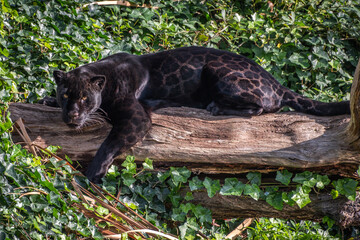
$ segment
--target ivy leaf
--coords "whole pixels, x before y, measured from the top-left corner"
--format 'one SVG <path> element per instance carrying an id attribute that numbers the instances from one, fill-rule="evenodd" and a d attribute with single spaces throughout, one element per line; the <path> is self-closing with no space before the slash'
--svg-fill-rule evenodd
<path id="1" fill-rule="evenodd" d="M 57 194 L 60 194 L 58 190 L 55 188 L 53 183 L 48 181 L 41 181 L 41 184 L 46 187 L 53 192 Z"/>
<path id="2" fill-rule="evenodd" d="M 156 194 L 156 190 L 151 187 L 152 186 L 148 186 L 144 188 L 143 187 L 142 196 L 147 202 L 152 202 L 154 197 Z"/>
<path id="3" fill-rule="evenodd" d="M 185 203 L 187 204 L 182 204 L 181 203 L 180 208 L 182 211 L 183 212 L 186 214 L 194 207 L 194 204 L 190 203 Z"/>
<path id="4" fill-rule="evenodd" d="M 181 207 L 179 208 L 172 208 L 171 219 L 174 221 L 184 222 L 186 217 L 186 215 L 187 211 L 186 213 Z"/>
<path id="5" fill-rule="evenodd" d="M 258 185 L 254 184 L 246 184 L 244 190 L 244 194 L 249 196 L 256 200 L 258 200 L 260 197 L 262 191 L 261 190 Z"/>
<path id="6" fill-rule="evenodd" d="M 200 189 L 204 188 L 203 182 L 196 176 L 192 178 L 189 182 L 189 186 L 191 191 L 199 190 Z"/>
<path id="7" fill-rule="evenodd" d="M 148 169 L 153 170 L 153 161 L 151 159 L 147 158 L 146 158 L 142 164 L 144 169 Z"/>
<path id="8" fill-rule="evenodd" d="M 121 177 L 123 180 L 124 185 L 129 186 L 135 182 L 136 180 L 133 176 L 133 174 L 129 173 L 124 173 L 120 175 L 122 176 Z"/>
<path id="9" fill-rule="evenodd" d="M 31 203 L 30 206 L 31 210 L 33 210 L 35 212 L 40 212 L 49 205 L 43 203 L 37 202 L 33 202 L 35 203 Z"/>
<path id="10" fill-rule="evenodd" d="M 315 187 L 315 186 L 320 189 L 322 189 L 331 182 L 327 175 L 325 175 L 315 174 L 307 171 L 302 173 L 296 174 L 296 175 L 293 179 L 293 181 L 301 184 L 304 186 L 311 188 Z"/>
<path id="11" fill-rule="evenodd" d="M 159 200 L 155 198 L 153 201 L 149 202 L 149 208 L 154 210 L 159 213 L 165 213 L 166 211 L 165 205 Z"/>
<path id="12" fill-rule="evenodd" d="M 155 190 L 156 197 L 162 202 L 164 202 L 167 197 L 170 193 L 170 190 L 167 188 L 162 188 L 156 187 Z"/>
<path id="13" fill-rule="evenodd" d="M 316 177 L 316 187 L 320 189 L 324 189 L 326 185 L 330 184 L 331 181 L 327 175 L 321 175 L 317 174 Z"/>
<path id="14" fill-rule="evenodd" d="M 323 216 L 322 222 L 327 224 L 328 228 L 331 229 L 335 223 L 335 220 L 332 219 L 327 216 L 325 216 L 324 218 Z"/>
<path id="15" fill-rule="evenodd" d="M 191 172 L 185 167 L 181 168 L 175 168 L 171 167 L 170 170 L 170 174 L 172 181 L 173 182 L 175 186 L 179 186 L 180 183 L 186 183 L 188 178 L 191 176 Z"/>
<path id="16" fill-rule="evenodd" d="M 193 194 L 192 196 L 192 192 L 187 192 L 185 198 L 186 201 L 190 201 L 194 199 Z"/>
<path id="17" fill-rule="evenodd" d="M 157 177 L 162 184 L 169 176 L 170 178 L 171 172 L 169 171 L 167 171 L 163 173 L 161 172 L 160 171 L 157 175 Z"/>
<path id="18" fill-rule="evenodd" d="M 275 180 L 276 180 L 287 186 L 288 186 L 291 180 L 291 178 L 293 174 L 289 172 L 286 169 L 282 171 L 277 171 L 277 174 Z"/>
<path id="19" fill-rule="evenodd" d="M 203 184 L 207 190 L 208 196 L 211 198 L 221 189 L 220 182 L 219 180 L 213 180 L 207 177 L 206 177 L 203 183 Z"/>
<path id="20" fill-rule="evenodd" d="M 121 165 L 122 166 L 126 168 L 124 169 L 122 169 L 123 174 L 124 173 L 131 174 L 133 174 L 131 175 L 136 174 L 136 170 L 135 157 L 133 156 L 128 155 L 125 160 Z"/>
<path id="21" fill-rule="evenodd" d="M 313 173 L 312 173 L 308 171 L 304 171 L 306 172 L 296 174 L 292 181 L 298 183 L 302 184 L 306 181 L 308 181 L 313 177 Z"/>
<path id="22" fill-rule="evenodd" d="M 11 163 L 6 166 L 6 170 L 4 171 L 4 175 L 13 179 L 16 184 L 20 186 L 18 182 L 19 180 L 19 176 L 16 172 L 15 169 L 15 165 Z"/>
<path id="23" fill-rule="evenodd" d="M 168 195 L 171 202 L 174 207 L 178 207 L 182 199 L 183 201 L 183 198 L 179 195 L 181 194 L 175 193 L 174 192 Z"/>
<path id="24" fill-rule="evenodd" d="M 311 192 L 310 188 L 303 186 L 298 186 L 296 190 L 295 189 L 293 196 L 290 198 L 295 201 L 300 208 L 302 208 L 307 205 L 307 204 L 311 202 L 309 195 L 310 190 Z"/>
<path id="25" fill-rule="evenodd" d="M 183 225 L 179 226 L 180 234 L 180 239 L 187 239 L 192 240 L 195 239 L 191 236 L 195 236 L 197 231 L 197 229 L 193 227 L 191 223 L 189 223 L 190 219 L 188 219 Z M 194 220 L 193 220 L 194 222 L 196 221 Z"/>
<path id="26" fill-rule="evenodd" d="M 315 46 L 313 49 L 313 53 L 317 56 L 326 60 L 327 62 L 329 59 L 329 57 L 327 53 L 323 50 L 323 46 Z"/>
<path id="27" fill-rule="evenodd" d="M 194 213 L 195 217 L 199 219 L 200 223 L 204 224 L 205 223 L 210 223 L 212 222 L 212 218 L 211 211 L 209 209 L 205 208 L 204 207 L 200 205 L 197 205 L 192 208 L 192 212 Z"/>
<path id="28" fill-rule="evenodd" d="M 339 192 L 337 190 L 333 189 L 332 189 L 330 193 L 333 199 L 335 199 L 339 196 Z"/>
<path id="29" fill-rule="evenodd" d="M 108 209 L 101 206 L 98 206 L 96 209 L 96 210 L 99 214 L 103 216 L 109 214 L 109 210 Z"/>
<path id="30" fill-rule="evenodd" d="M 116 165 L 112 165 L 109 169 L 107 175 L 112 176 L 115 178 L 120 175 L 120 172 L 117 166 Z"/>
<path id="31" fill-rule="evenodd" d="M 309 62 L 307 58 L 301 54 L 296 52 L 295 52 L 289 57 L 289 61 L 297 65 L 299 65 L 303 68 L 308 68 L 310 66 Z"/>
<path id="32" fill-rule="evenodd" d="M 46 196 L 48 200 L 48 203 L 54 205 L 55 205 L 60 208 L 61 207 L 59 199 L 60 201 L 61 199 L 59 193 L 56 193 L 51 191 L 50 194 L 49 194 Z"/>
<path id="33" fill-rule="evenodd" d="M 283 200 L 282 193 L 280 192 L 276 192 L 269 194 L 266 198 L 266 202 L 268 203 L 276 209 L 278 210 L 282 210 L 283 208 Z"/>
<path id="34" fill-rule="evenodd" d="M 41 231 L 41 230 L 35 218 L 33 218 L 33 224 L 34 228 L 38 230 L 40 233 Z"/>
<path id="35" fill-rule="evenodd" d="M 358 182 L 354 180 L 349 178 L 344 178 L 346 179 L 340 179 L 336 181 L 333 181 L 333 184 L 335 188 L 340 194 L 344 195 L 350 200 L 355 201 L 356 195 L 356 190 L 358 183 Z"/>
<path id="36" fill-rule="evenodd" d="M 293 205 L 297 203 L 295 201 L 291 199 L 294 193 L 292 192 L 288 193 L 286 192 L 282 192 L 282 198 L 283 202 L 289 205 L 289 206 L 293 206 Z"/>
<path id="37" fill-rule="evenodd" d="M 261 184 L 261 173 L 257 172 L 251 172 L 246 175 L 246 176 L 248 180 L 249 180 L 251 184 L 254 184 L 260 186 Z"/>
<path id="38" fill-rule="evenodd" d="M 321 69 L 325 69 L 327 67 L 328 63 L 325 59 L 319 58 L 318 58 L 315 56 L 311 54 L 312 55 L 308 55 L 310 56 L 308 57 L 311 62 L 312 66 L 314 70 Z M 320 75 L 316 76 L 319 77 L 319 76 Z"/>
<path id="39" fill-rule="evenodd" d="M 227 178 L 225 179 L 225 183 L 222 187 L 220 191 L 220 194 L 223 195 L 228 195 L 241 196 L 245 187 L 245 183 L 244 185 L 242 182 L 235 178 Z"/>

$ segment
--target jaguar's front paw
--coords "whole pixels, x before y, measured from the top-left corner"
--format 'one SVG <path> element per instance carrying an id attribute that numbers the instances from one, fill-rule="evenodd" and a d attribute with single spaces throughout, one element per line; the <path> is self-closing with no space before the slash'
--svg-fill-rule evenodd
<path id="1" fill-rule="evenodd" d="M 91 167 L 90 166 L 86 172 L 86 177 L 92 182 L 96 184 L 101 184 L 102 182 L 102 178 L 105 176 L 106 172 L 102 172 L 101 169 Z"/>

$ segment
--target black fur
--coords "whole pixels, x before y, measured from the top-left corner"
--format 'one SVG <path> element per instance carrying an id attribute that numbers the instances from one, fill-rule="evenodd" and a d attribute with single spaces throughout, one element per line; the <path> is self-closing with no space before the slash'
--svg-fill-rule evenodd
<path id="1" fill-rule="evenodd" d="M 100 182 L 113 161 L 113 157 L 123 152 L 142 139 L 151 126 L 151 121 L 148 111 L 169 106 L 187 106 L 207 109 L 214 115 L 228 115 L 251 116 L 279 111 L 283 106 L 288 106 L 297 111 L 322 116 L 350 114 L 349 102 L 329 103 L 323 103 L 306 98 L 286 88 L 278 83 L 274 77 L 253 61 L 243 56 L 229 52 L 213 49 L 198 47 L 187 47 L 157 53 L 138 56 L 123 53 L 115 54 L 97 62 L 85 65 L 68 72 L 55 71 L 54 75 L 57 85 L 57 100 L 63 111 L 63 119 L 70 127 L 79 128 L 85 124 L 99 110 L 105 113 L 114 127 L 101 146 L 87 171 L 87 176 L 91 181 Z"/>

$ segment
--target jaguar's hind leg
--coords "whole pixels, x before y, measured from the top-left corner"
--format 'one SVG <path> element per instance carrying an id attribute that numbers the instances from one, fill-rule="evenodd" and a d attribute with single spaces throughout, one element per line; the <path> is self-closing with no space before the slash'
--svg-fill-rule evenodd
<path id="1" fill-rule="evenodd" d="M 218 115 L 233 115 L 245 117 L 256 116 L 260 115 L 263 111 L 263 108 L 258 107 L 246 108 L 233 108 L 225 106 L 218 104 L 213 101 L 207 106 L 207 110 L 213 115 L 215 116 Z"/>

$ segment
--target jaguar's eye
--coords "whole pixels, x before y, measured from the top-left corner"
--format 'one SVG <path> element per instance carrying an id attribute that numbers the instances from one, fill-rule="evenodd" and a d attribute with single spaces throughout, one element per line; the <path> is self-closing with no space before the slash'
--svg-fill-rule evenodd
<path id="1" fill-rule="evenodd" d="M 63 94 L 63 96 L 66 100 L 68 97 L 68 95 L 67 94 Z"/>
<path id="2" fill-rule="evenodd" d="M 83 101 L 87 100 L 87 96 L 85 96 L 83 97 L 82 98 Z"/>

